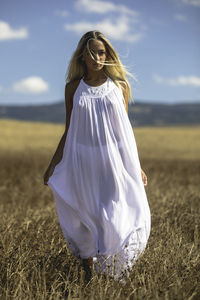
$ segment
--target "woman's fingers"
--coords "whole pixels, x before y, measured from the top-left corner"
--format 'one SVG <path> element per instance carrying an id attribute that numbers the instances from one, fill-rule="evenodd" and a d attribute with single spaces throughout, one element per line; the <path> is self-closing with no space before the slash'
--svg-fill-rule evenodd
<path id="1" fill-rule="evenodd" d="M 49 185 L 47 183 L 49 178 L 48 174 L 45 173 L 43 177 L 44 183 L 44 185 Z"/>
<path id="2" fill-rule="evenodd" d="M 44 185 L 47 185 L 47 181 L 48 180 L 44 179 Z"/>
<path id="3" fill-rule="evenodd" d="M 145 171 L 141 171 L 142 173 L 142 179 L 145 186 L 147 185 L 147 177 L 145 173 L 143 172 Z"/>

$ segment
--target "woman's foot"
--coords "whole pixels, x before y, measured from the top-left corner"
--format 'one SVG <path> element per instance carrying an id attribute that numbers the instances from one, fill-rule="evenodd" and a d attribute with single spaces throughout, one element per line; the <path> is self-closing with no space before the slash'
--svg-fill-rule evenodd
<path id="1" fill-rule="evenodd" d="M 93 259 L 91 256 L 90 258 L 84 259 L 82 259 L 82 265 L 85 272 L 85 276 L 84 278 L 87 284 L 91 279 L 93 271 Z"/>

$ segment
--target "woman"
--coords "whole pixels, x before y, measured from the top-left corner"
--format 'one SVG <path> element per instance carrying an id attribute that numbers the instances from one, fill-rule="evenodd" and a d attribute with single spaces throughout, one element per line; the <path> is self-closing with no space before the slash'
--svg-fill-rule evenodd
<path id="1" fill-rule="evenodd" d="M 75 256 L 81 259 L 83 265 L 89 280 L 91 276 L 91 271 L 94 267 L 96 272 L 108 273 L 116 279 L 120 280 L 124 274 L 128 275 L 130 269 L 145 248 L 150 234 L 150 211 L 144 187 L 147 183 L 147 176 L 141 168 L 134 135 L 128 116 L 128 98 L 132 99 L 130 87 L 127 77 L 127 73 L 116 52 L 104 35 L 98 31 L 90 31 L 82 36 L 72 57 L 68 68 L 65 92 L 66 114 L 66 123 L 65 130 L 54 155 L 44 175 L 44 184 L 49 185 L 52 190 L 55 199 L 59 221 L 65 238 L 69 247 Z"/>

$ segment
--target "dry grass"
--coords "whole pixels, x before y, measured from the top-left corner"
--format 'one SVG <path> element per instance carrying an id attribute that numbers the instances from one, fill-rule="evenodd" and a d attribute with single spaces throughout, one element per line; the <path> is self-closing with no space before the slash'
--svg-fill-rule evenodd
<path id="1" fill-rule="evenodd" d="M 82 278 L 82 270 L 78 262 L 72 255 L 67 247 L 59 226 L 53 197 L 49 188 L 43 185 L 42 176 L 63 131 L 63 126 L 57 125 L 0 120 L 0 157 L 1 161 L 0 176 L 0 211 L 1 215 L 0 226 L 1 230 L 0 241 L 0 299 L 103 299 L 199 299 L 200 293 L 199 273 L 200 267 L 200 239 L 199 235 L 200 223 L 199 215 L 200 201 L 199 185 L 200 179 L 200 127 L 186 128 L 138 128 L 134 130 L 138 146 L 142 166 L 148 176 L 148 185 L 146 189 L 152 215 L 152 229 L 148 245 L 143 255 L 133 267 L 130 278 L 124 287 L 111 279 L 95 275 L 85 289 Z"/>

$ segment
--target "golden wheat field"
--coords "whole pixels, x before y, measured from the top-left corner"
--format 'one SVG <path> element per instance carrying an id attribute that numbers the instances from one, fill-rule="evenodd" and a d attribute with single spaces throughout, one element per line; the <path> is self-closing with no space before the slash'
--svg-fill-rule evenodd
<path id="1" fill-rule="evenodd" d="M 43 174 L 56 148 L 64 129 L 64 125 L 57 125 L 14 121 L 1 119 L 0 124 L 0 218 L 0 299 L 36 299 L 40 300 L 47 299 L 150 299 L 200 299 L 200 192 L 200 126 L 186 127 L 133 128 L 138 148 L 141 165 L 148 178 L 148 185 L 145 187 L 151 211 L 152 223 L 151 233 L 146 250 L 133 267 L 127 283 L 123 285 L 105 276 L 95 275 L 86 286 L 83 282 L 83 271 L 79 263 L 73 256 L 67 247 L 58 222 L 54 200 L 49 187 L 43 185 Z"/>

